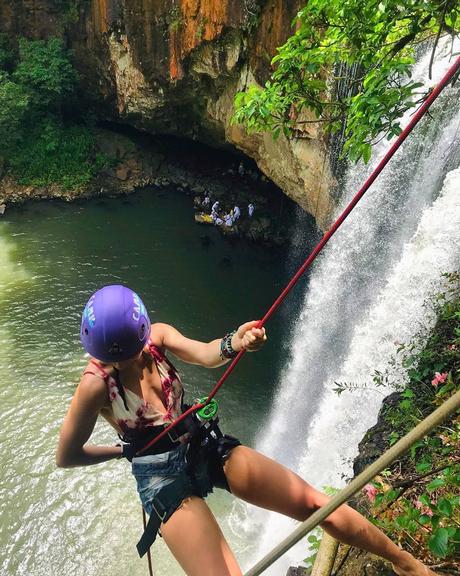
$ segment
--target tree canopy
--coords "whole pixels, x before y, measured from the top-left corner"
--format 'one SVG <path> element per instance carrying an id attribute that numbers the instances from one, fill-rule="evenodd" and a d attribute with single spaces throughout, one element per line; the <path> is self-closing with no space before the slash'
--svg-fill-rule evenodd
<path id="1" fill-rule="evenodd" d="M 61 39 L 52 37 L 45 40 L 32 40 L 20 38 L 18 42 L 4 34 L 0 38 L 0 143 L 0 156 L 19 183 L 46 186 L 56 182 L 64 188 L 78 188 L 86 184 L 109 161 L 105 156 L 97 152 L 93 130 L 86 117 L 80 118 L 78 107 L 71 104 L 76 103 L 77 75 L 71 60 L 72 55 Z"/>
<path id="2" fill-rule="evenodd" d="M 410 78 L 417 45 L 431 41 L 433 48 L 431 63 L 440 37 L 449 33 L 452 37 L 460 31 L 460 5 L 457 0 L 339 0 L 309 0 L 307 6 L 299 12 L 294 22 L 295 32 L 279 50 L 272 63 L 276 69 L 263 88 L 255 84 L 236 95 L 234 121 L 245 124 L 249 131 L 271 131 L 276 139 L 282 131 L 288 137 L 302 137 L 302 124 L 321 122 L 328 133 L 344 131 L 345 142 L 343 150 L 351 160 L 370 159 L 371 145 L 378 137 L 392 137 L 401 131 L 399 120 L 406 110 L 416 105 L 425 95 L 419 91 L 421 85 Z M 348 90 L 338 94 L 334 87 L 341 78 L 343 64 L 356 71 L 349 81 Z"/>
<path id="3" fill-rule="evenodd" d="M 70 54 L 65 48 L 62 40 L 58 38 L 50 38 L 46 41 L 40 40 L 33 41 L 22 38 L 19 41 L 19 61 L 15 70 L 12 75 L 14 81 L 28 89 L 32 96 L 32 100 L 35 105 L 42 107 L 59 109 L 64 98 L 72 94 L 75 87 L 77 76 L 70 59 Z"/>
<path id="4" fill-rule="evenodd" d="M 77 77 L 71 62 L 69 53 L 65 48 L 61 39 L 51 38 L 46 41 L 39 40 L 33 41 L 20 38 L 18 52 L 4 34 L 0 39 L 0 138 L 4 145 L 3 153 L 12 145 L 17 144 L 31 128 L 51 113 L 61 116 L 63 103 L 74 91 Z"/>

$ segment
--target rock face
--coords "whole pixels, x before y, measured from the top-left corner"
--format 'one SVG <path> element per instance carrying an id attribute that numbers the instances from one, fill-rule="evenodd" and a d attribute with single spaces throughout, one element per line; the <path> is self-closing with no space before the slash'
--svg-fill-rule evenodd
<path id="1" fill-rule="evenodd" d="M 400 393 L 395 392 L 384 398 L 377 422 L 373 427 L 368 430 L 359 444 L 359 452 L 353 463 L 353 467 L 354 475 L 357 476 L 381 456 L 390 444 L 389 440 L 392 430 L 391 426 L 384 417 L 386 411 L 390 409 L 395 409 L 401 401 L 402 397 Z"/>
<path id="2" fill-rule="evenodd" d="M 329 192 L 332 182 L 324 136 L 314 128 L 306 129 L 302 139 L 289 141 L 282 137 L 275 143 L 270 135 L 248 135 L 242 126 L 232 125 L 233 99 L 236 92 L 255 82 L 261 84 L 268 78 L 270 63 L 276 48 L 290 35 L 292 19 L 304 2 L 300 0 L 71 0 L 58 3 L 54 0 L 17 0 L 13 3 L 6 0 L 0 0 L 0 31 L 37 38 L 53 35 L 64 36 L 72 49 L 85 95 L 104 118 L 129 124 L 147 132 L 172 134 L 202 141 L 215 146 L 233 145 L 254 159 L 261 170 L 301 206 L 316 217 L 321 227 L 326 225 L 333 203 Z"/>

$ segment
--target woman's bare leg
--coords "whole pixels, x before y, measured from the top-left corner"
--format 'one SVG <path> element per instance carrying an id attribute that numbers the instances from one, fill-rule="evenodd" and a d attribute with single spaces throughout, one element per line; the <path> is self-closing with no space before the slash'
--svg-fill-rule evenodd
<path id="1" fill-rule="evenodd" d="M 242 572 L 217 523 L 206 503 L 199 497 L 190 497 L 183 501 L 181 507 L 176 510 L 166 523 L 161 525 L 161 534 L 167 545 L 185 572 L 189 576 L 241 576 Z"/>
<path id="2" fill-rule="evenodd" d="M 245 446 L 237 446 L 231 453 L 224 467 L 226 477 L 233 494 L 255 505 L 278 512 L 300 521 L 304 520 L 329 501 L 328 497 L 315 489 L 296 474 L 278 463 Z M 339 541 L 373 553 L 391 562 L 398 576 L 434 576 L 434 573 L 417 561 L 408 553 L 403 551 L 382 532 L 349 506 L 343 505 L 333 512 L 320 526 Z"/>

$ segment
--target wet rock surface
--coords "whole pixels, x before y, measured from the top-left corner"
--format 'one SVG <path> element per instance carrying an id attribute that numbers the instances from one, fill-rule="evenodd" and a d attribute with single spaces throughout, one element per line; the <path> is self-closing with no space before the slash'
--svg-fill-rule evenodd
<path id="1" fill-rule="evenodd" d="M 355 549 L 351 549 L 348 547 L 342 546 L 339 550 L 334 566 L 333 574 L 339 576 L 395 576 L 390 563 L 386 562 L 378 557 L 368 553 Z"/>
<path id="2" fill-rule="evenodd" d="M 308 569 L 300 567 L 289 567 L 288 572 L 287 571 L 286 576 L 310 576 L 311 572 L 311 569 Z"/>
<path id="3" fill-rule="evenodd" d="M 389 445 L 389 437 L 392 431 L 391 427 L 385 420 L 383 416 L 387 410 L 398 405 L 401 400 L 401 393 L 395 392 L 384 399 L 379 415 L 377 423 L 373 427 L 368 430 L 358 446 L 358 455 L 355 459 L 353 465 L 353 470 L 356 477 L 367 467 L 380 457 Z"/>

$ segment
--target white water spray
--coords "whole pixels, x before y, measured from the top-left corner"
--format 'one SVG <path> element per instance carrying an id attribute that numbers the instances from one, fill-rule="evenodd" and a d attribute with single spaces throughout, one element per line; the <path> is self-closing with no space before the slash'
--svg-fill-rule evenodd
<path id="1" fill-rule="evenodd" d="M 374 390 L 337 397 L 331 390 L 336 381 L 368 384 L 375 369 L 384 370 L 395 349 L 394 341 L 407 341 L 419 331 L 422 324 L 428 328 L 432 320 L 423 305 L 428 296 L 436 292 L 441 272 L 456 269 L 460 259 L 460 170 L 456 169 L 460 162 L 460 113 L 458 109 L 458 89 L 448 88 L 432 109 L 432 118 L 425 118 L 333 239 L 314 269 L 301 316 L 295 328 L 291 347 L 292 355 L 280 380 L 280 390 L 265 428 L 260 434 L 257 448 L 294 469 L 318 488 L 328 485 L 340 486 L 344 475 L 350 475 L 352 458 L 356 455 L 358 442 L 377 417 L 382 395 Z M 289 533 L 294 527 L 293 521 L 274 514 L 263 513 L 236 505 L 240 523 L 245 514 L 262 527 L 257 554 L 247 564 L 252 564 Z M 383 142 L 374 149 L 374 160 L 371 167 L 356 167 L 348 177 L 344 198 L 346 203 L 386 151 L 387 145 Z M 298 564 L 306 554 L 306 545 L 301 543 L 265 573 L 282 575 L 292 563 Z M 429 58 L 428 53 L 415 68 L 414 77 L 423 80 L 427 77 Z M 440 58 L 434 68 L 433 83 L 437 82 L 449 65 L 447 58 Z"/>

